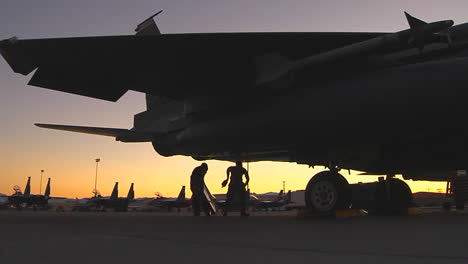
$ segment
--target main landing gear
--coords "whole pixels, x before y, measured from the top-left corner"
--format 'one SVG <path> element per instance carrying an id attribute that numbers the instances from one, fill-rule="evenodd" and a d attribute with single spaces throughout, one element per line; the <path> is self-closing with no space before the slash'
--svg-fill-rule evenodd
<path id="1" fill-rule="evenodd" d="M 322 171 L 311 178 L 307 185 L 305 192 L 305 199 L 306 205 L 311 211 L 322 213 L 332 212 L 336 210 L 349 208 L 351 201 L 351 189 L 349 184 L 345 178 L 337 172 L 333 171 Z"/>
<path id="2" fill-rule="evenodd" d="M 377 182 L 350 184 L 337 170 L 321 171 L 313 176 L 308 183 L 305 192 L 305 202 L 308 209 L 312 212 L 325 215 L 332 214 L 337 210 L 341 210 L 350 208 L 357 209 L 364 209 L 376 213 L 388 213 L 401 212 L 409 207 L 412 201 L 412 193 L 408 185 L 404 182 L 398 179 L 392 177 L 382 178 Z"/>

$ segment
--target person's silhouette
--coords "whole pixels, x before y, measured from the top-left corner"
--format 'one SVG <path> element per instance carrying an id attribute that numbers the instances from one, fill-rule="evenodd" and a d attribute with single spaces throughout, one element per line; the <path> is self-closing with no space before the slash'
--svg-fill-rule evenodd
<path id="1" fill-rule="evenodd" d="M 241 216 L 246 216 L 250 215 L 246 213 L 246 200 L 248 199 L 246 190 L 245 186 L 247 186 L 249 182 L 249 175 L 247 170 L 242 167 L 242 161 L 237 161 L 235 166 L 232 166 L 227 169 L 227 179 L 223 181 L 222 186 L 226 186 L 230 179 L 229 187 L 228 188 L 227 197 L 223 214 L 226 217 L 234 198 L 236 197 L 240 200 L 241 212 Z M 243 175 L 246 179 L 246 183 L 243 182 Z"/>
<path id="2" fill-rule="evenodd" d="M 210 211 L 204 196 L 204 189 L 205 185 L 204 181 L 204 177 L 208 170 L 208 166 L 206 163 L 202 163 L 202 164 L 194 169 L 191 175 L 190 185 L 192 193 L 192 208 L 194 216 L 199 216 L 201 207 L 202 207 L 204 212 L 206 216 L 210 216 Z"/>

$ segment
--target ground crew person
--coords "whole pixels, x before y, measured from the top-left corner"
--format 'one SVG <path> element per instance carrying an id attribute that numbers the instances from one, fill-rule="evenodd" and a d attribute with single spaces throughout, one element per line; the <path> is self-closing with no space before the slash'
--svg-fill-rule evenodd
<path id="1" fill-rule="evenodd" d="M 207 163 L 203 163 L 194 169 L 191 175 L 190 184 L 191 189 L 192 193 L 192 208 L 194 216 L 200 216 L 200 208 L 202 207 L 204 212 L 206 216 L 210 216 L 210 211 L 208 207 L 207 202 L 204 196 L 204 186 L 205 188 L 204 177 L 207 172 L 208 168 Z"/>
<path id="2" fill-rule="evenodd" d="M 241 212 L 241 216 L 250 216 L 246 212 L 246 200 L 251 197 L 247 197 L 246 187 L 249 182 L 249 175 L 247 170 L 242 167 L 242 162 L 237 160 L 236 166 L 232 166 L 227 169 L 227 179 L 222 182 L 222 187 L 226 186 L 230 179 L 224 211 L 223 215 L 226 216 L 233 201 L 234 197 L 236 197 L 240 200 Z M 245 176 L 247 182 L 243 183 L 243 176 Z"/>

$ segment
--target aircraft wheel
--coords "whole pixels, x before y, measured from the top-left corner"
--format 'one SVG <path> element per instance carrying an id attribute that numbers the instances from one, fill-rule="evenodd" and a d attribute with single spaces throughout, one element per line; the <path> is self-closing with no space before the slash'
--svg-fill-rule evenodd
<path id="1" fill-rule="evenodd" d="M 307 185 L 305 192 L 305 200 L 307 208 L 314 212 L 320 213 L 331 214 L 335 210 L 349 208 L 351 201 L 351 190 L 347 181 L 343 176 L 336 172 L 328 171 L 323 171 L 313 176 Z"/>

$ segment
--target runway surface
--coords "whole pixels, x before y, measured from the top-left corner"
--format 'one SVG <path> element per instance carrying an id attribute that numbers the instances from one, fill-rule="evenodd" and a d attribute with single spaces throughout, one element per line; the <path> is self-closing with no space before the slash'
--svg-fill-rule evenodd
<path id="1" fill-rule="evenodd" d="M 305 218 L 299 219 L 292 213 L 285 213 L 274 216 L 270 214 L 243 218 L 236 215 L 225 217 L 194 217 L 172 213 L 78 213 L 28 212 L 0 212 L 0 235 L 1 239 L 0 256 L 2 263 L 191 263 L 283 263 L 287 261 L 291 263 L 386 263 L 468 263 L 468 216 L 455 214 L 408 216 L 367 216 L 344 220 Z"/>

